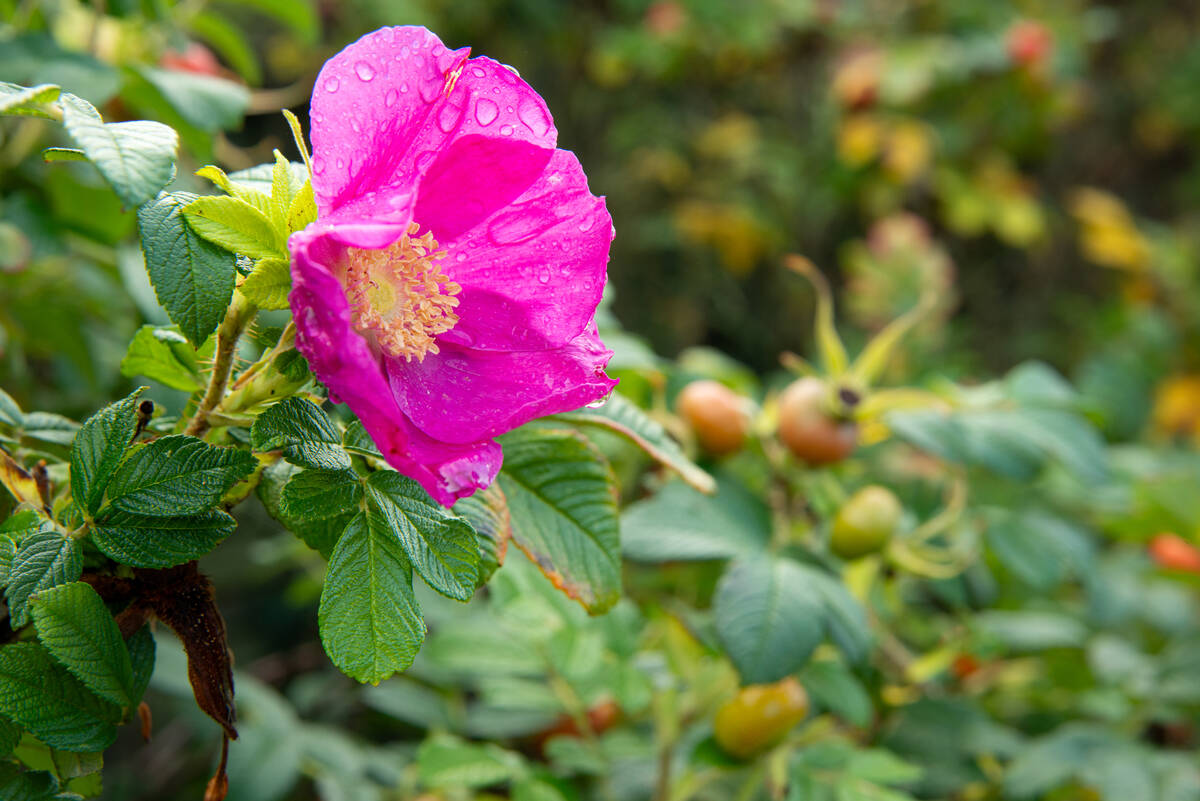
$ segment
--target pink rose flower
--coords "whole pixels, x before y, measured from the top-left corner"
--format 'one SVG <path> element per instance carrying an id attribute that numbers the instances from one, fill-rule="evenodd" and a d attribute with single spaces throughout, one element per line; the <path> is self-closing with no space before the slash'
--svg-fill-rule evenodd
<path id="1" fill-rule="evenodd" d="M 319 210 L 319 221 L 290 237 L 293 287 L 289 298 L 297 328 L 297 345 L 334 400 L 349 404 L 392 467 L 418 481 L 436 500 L 446 505 L 492 483 L 503 458 L 495 437 L 534 418 L 579 407 L 605 396 L 616 383 L 603 372 L 611 354 L 599 339 L 593 317 L 605 283 L 612 224 L 603 199 L 591 194 L 577 157 L 556 147 L 557 132 L 543 99 L 511 69 L 486 57 L 468 59 L 469 49 L 449 50 L 424 27 L 395 27 L 368 34 L 324 64 L 310 103 L 313 183 Z"/>

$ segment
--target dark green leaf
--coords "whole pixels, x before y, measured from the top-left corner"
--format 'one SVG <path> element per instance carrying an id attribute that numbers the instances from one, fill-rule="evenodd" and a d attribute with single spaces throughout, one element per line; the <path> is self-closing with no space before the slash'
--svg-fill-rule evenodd
<path id="1" fill-rule="evenodd" d="M 359 511 L 363 490 L 362 483 L 358 476 L 348 469 L 338 470 L 323 470 L 309 469 L 297 473 L 285 485 L 279 499 L 280 510 L 285 516 L 308 521 L 321 520 L 347 515 L 353 516 Z"/>
<path id="2" fill-rule="evenodd" d="M 75 436 L 71 454 L 71 488 L 76 507 L 89 514 L 94 513 L 99 507 L 112 473 L 129 445 L 136 429 L 138 397 L 145 388 L 137 390 L 122 400 L 108 406 L 96 413 L 85 422 Z"/>
<path id="3" fill-rule="evenodd" d="M 63 416 L 52 413 L 35 411 L 25 415 L 21 431 L 22 438 L 61 445 L 71 445 L 79 428 L 79 424 Z"/>
<path id="4" fill-rule="evenodd" d="M 282 510 L 282 494 L 288 482 L 301 473 L 300 469 L 286 462 L 280 461 L 267 468 L 263 473 L 257 492 L 268 512 L 286 528 L 296 534 L 310 547 L 327 559 L 331 557 L 333 549 L 345 528 L 356 513 L 357 509 L 332 513 L 330 517 L 304 518 L 290 516 Z M 301 507 L 305 506 L 304 499 L 298 499 Z M 301 495 L 307 494 L 299 490 L 293 490 Z M 322 515 L 327 510 L 321 510 Z"/>
<path id="5" fill-rule="evenodd" d="M 254 470 L 257 461 L 251 454 L 237 449 L 217 447 L 190 436 L 172 435 L 152 441 L 131 454 L 114 474 L 108 489 L 109 503 L 118 510 L 142 515 L 168 517 L 191 515 L 207 511 L 216 505 L 231 487 Z"/>
<path id="6" fill-rule="evenodd" d="M 159 301 L 170 318 L 196 347 L 200 347 L 224 317 L 233 293 L 236 269 L 234 255 L 200 238 L 187 223 L 182 210 L 197 197 L 188 193 L 164 193 L 138 210 L 138 217 L 147 270 Z"/>
<path id="7" fill-rule="evenodd" d="M 329 564 L 319 610 L 319 623 L 322 642 L 332 661 L 348 675 L 362 682 L 376 683 L 410 666 L 425 635 L 425 626 L 412 587 L 412 572 L 405 553 L 389 524 L 375 509 L 354 517 L 338 542 Z"/>
<path id="8" fill-rule="evenodd" d="M 104 603 L 92 587 L 84 582 L 71 582 L 37 592 L 30 600 L 30 609 L 39 639 L 55 659 L 97 695 L 119 706 L 128 707 L 134 702 L 134 680 L 128 651 L 115 622 Z"/>
<path id="9" fill-rule="evenodd" d="M 126 640 L 133 677 L 131 697 L 134 703 L 140 702 L 150 682 L 156 662 L 156 643 L 149 625 L 144 625 Z"/>
<path id="10" fill-rule="evenodd" d="M 542 430 L 518 430 L 503 436 L 504 466 L 499 480 L 512 516 L 514 541 L 563 592 L 579 601 L 592 613 L 604 612 L 618 600 L 620 589 L 620 553 L 614 479 L 602 456 L 575 432 Z"/>
<path id="11" fill-rule="evenodd" d="M 195 515 L 182 517 L 152 517 L 115 510 L 102 517 L 91 531 L 91 537 L 96 546 L 109 557 L 123 564 L 146 568 L 165 568 L 185 563 L 208 553 L 236 529 L 236 521 L 224 511 L 214 510 Z"/>
<path id="12" fill-rule="evenodd" d="M 348 451 L 371 457 L 382 458 L 382 455 L 360 421 L 354 419 L 346 428 L 343 434 L 343 445 Z"/>
<path id="13" fill-rule="evenodd" d="M 128 208 L 134 208 L 149 200 L 173 178 L 178 137 L 174 130 L 160 123 L 147 121 L 104 123 L 100 115 L 93 106 L 80 98 L 64 92 L 60 98 L 63 114 L 63 123 L 69 135 L 83 150 Z"/>
<path id="14" fill-rule="evenodd" d="M 351 463 L 348 455 L 341 447 L 341 437 L 336 427 L 320 407 L 301 398 L 292 397 L 284 400 L 267 409 L 255 421 L 251 430 L 251 443 L 255 451 L 262 452 L 280 450 L 288 461 L 298 466 L 330 470 L 347 469 Z"/>
<path id="15" fill-rule="evenodd" d="M 14 762 L 0 763 L 0 797 L 7 801 L 54 801 L 79 798 L 76 796 L 59 795 L 59 784 L 53 775 L 45 771 L 22 771 Z"/>
<path id="16" fill-rule="evenodd" d="M 9 574 L 9 583 L 6 589 L 10 618 L 14 628 L 25 625 L 29 621 L 27 604 L 30 596 L 35 593 L 58 585 L 78 580 L 82 571 L 82 555 L 78 540 L 65 535 L 46 522 L 40 529 L 25 536 L 18 547 Z"/>
<path id="17" fill-rule="evenodd" d="M 378 471 L 370 475 L 367 484 L 367 501 L 374 512 L 385 521 L 404 548 L 409 560 L 427 583 L 439 592 L 458 600 L 468 600 L 475 591 L 478 572 L 479 548 L 474 530 L 468 522 L 454 515 L 435 502 L 416 482 L 394 471 Z"/>
<path id="18" fill-rule="evenodd" d="M 114 741 L 116 734 L 115 724 L 120 718 L 120 709 L 90 692 L 64 668 L 56 663 L 45 648 L 35 643 L 16 643 L 0 648 L 0 714 L 16 722 L 52 748 L 77 752 L 90 752 L 104 750 Z"/>

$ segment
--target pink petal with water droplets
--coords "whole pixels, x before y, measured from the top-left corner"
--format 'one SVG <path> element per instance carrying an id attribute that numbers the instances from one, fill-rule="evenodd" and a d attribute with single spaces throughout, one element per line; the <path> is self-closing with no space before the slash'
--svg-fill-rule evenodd
<path id="1" fill-rule="evenodd" d="M 523 193 L 466 231 L 454 236 L 461 222 L 452 203 L 426 203 L 423 183 L 414 218 L 432 232 L 448 255 L 441 263 L 448 275 L 462 287 L 457 312 L 460 322 L 438 340 L 486 350 L 530 350 L 559 346 L 577 337 L 591 320 L 602 295 L 613 228 L 603 199 L 592 196 L 578 159 L 568 151 L 556 150 L 542 173 Z M 479 172 L 486 172 L 485 164 L 472 165 L 468 151 L 462 159 Z M 444 187 L 439 197 L 462 197 L 448 192 L 454 187 Z"/>
<path id="2" fill-rule="evenodd" d="M 604 369 L 612 354 L 600 340 L 593 322 L 582 334 L 562 347 L 538 351 L 492 352 L 446 344 L 438 354 L 427 354 L 423 362 L 385 359 L 389 380 L 401 409 L 422 431 L 447 442 L 464 443 L 499 435 L 538 417 L 579 408 L 606 396 L 618 382 L 605 376 Z"/>
<path id="3" fill-rule="evenodd" d="M 350 406 L 391 466 L 419 482 L 438 502 L 447 505 L 493 482 L 503 458 L 497 443 L 488 441 L 451 443 L 436 439 L 412 424 L 402 412 L 390 388 L 381 359 L 352 326 L 350 308 L 343 287 L 330 269 L 345 257 L 345 244 L 338 239 L 360 240 L 381 234 L 364 226 L 360 230 L 338 231 L 328 226 L 311 226 L 291 237 L 293 288 L 289 298 L 297 328 L 297 349 L 306 357 L 313 372 L 336 395 L 337 400 Z"/>

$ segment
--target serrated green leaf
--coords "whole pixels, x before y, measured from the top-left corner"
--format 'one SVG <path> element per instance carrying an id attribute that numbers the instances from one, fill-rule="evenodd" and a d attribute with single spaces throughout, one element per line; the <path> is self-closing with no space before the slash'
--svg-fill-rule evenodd
<path id="1" fill-rule="evenodd" d="M 93 692 L 118 706 L 129 707 L 134 701 L 133 675 L 128 651 L 112 616 L 98 594 L 87 583 L 76 581 L 39 591 L 30 598 L 30 610 L 39 639 L 53 657 Z"/>
<path id="2" fill-rule="evenodd" d="M 287 258 L 286 248 L 280 236 L 264 213 L 240 198 L 228 196 L 203 196 L 192 201 L 184 210 L 184 214 L 193 231 L 210 242 L 229 251 L 256 259 L 273 257 Z"/>
<path id="3" fill-rule="evenodd" d="M 341 448 L 341 437 L 336 427 L 320 407 L 301 398 L 292 397 L 284 400 L 267 409 L 255 421 L 251 429 L 251 443 L 256 452 L 280 450 L 288 461 L 298 466 L 329 470 L 348 469 L 351 463 L 348 454 Z"/>
<path id="4" fill-rule="evenodd" d="M 290 234 L 301 230 L 316 220 L 318 211 L 311 181 L 307 181 L 295 195 L 290 204 L 287 215 L 287 228 Z"/>
<path id="5" fill-rule="evenodd" d="M 226 313 L 234 290 L 236 267 L 234 255 L 199 237 L 186 222 L 183 209 L 195 200 L 196 196 L 189 193 L 164 193 L 137 211 L 147 271 L 158 299 L 170 318 L 196 347 L 200 347 L 216 328 Z"/>
<path id="6" fill-rule="evenodd" d="M 449 597 L 464 601 L 474 594 L 478 572 L 479 548 L 474 530 L 467 521 L 454 515 L 435 502 L 416 482 L 394 471 L 376 471 L 367 480 L 367 503 L 386 523 L 404 548 L 409 560 L 424 580 L 437 591 Z"/>
<path id="7" fill-rule="evenodd" d="M 289 308 L 288 294 L 291 289 L 290 263 L 284 259 L 274 258 L 267 258 L 258 260 L 253 270 L 242 282 L 238 288 L 247 299 L 262 309 L 275 310 Z"/>
<path id="8" fill-rule="evenodd" d="M 309 521 L 358 514 L 363 493 L 362 481 L 350 469 L 330 470 L 308 469 L 295 474 L 284 486 L 279 499 L 280 510 L 286 517 Z"/>
<path id="9" fill-rule="evenodd" d="M 511 780 L 517 775 L 521 767 L 521 760 L 517 756 L 491 745 L 476 745 L 446 738 L 425 741 L 417 751 L 417 765 L 421 780 L 424 785 L 435 788 L 479 788 Z"/>
<path id="10" fill-rule="evenodd" d="M 504 466 L 499 479 L 512 516 L 513 540 L 565 594 L 579 601 L 593 614 L 607 610 L 618 600 L 621 584 L 618 525 L 614 479 L 602 456 L 575 432 L 543 430 L 517 430 L 500 438 L 504 451 Z"/>
<path id="11" fill-rule="evenodd" d="M 762 554 L 742 559 L 732 564 L 718 584 L 713 603 L 714 618 L 718 636 L 745 683 L 764 683 L 778 680 L 800 669 L 827 632 L 852 658 L 861 659 L 867 621 L 861 611 L 839 585 L 821 571 L 786 558 L 777 558 Z"/>
<path id="12" fill-rule="evenodd" d="M 208 165 L 196 171 L 197 176 L 207 179 L 227 194 L 245 201 L 254 207 L 265 215 L 271 215 L 271 199 L 257 188 L 233 181 L 224 171 L 214 165 Z"/>
<path id="13" fill-rule="evenodd" d="M 121 400 L 104 408 L 85 421 L 75 436 L 70 457 L 72 496 L 78 508 L 90 514 L 98 509 L 111 476 L 129 445 L 136 429 L 137 402 L 144 386 Z"/>
<path id="14" fill-rule="evenodd" d="M 65 92 L 60 97 L 64 126 L 70 136 L 82 149 L 128 208 L 135 208 L 154 197 L 174 176 L 178 137 L 175 131 L 163 124 L 149 121 L 105 123 L 94 107 L 80 98 Z"/>
<path id="15" fill-rule="evenodd" d="M 25 88 L 16 84 L 0 81 L 0 115 L 38 116 L 51 119 L 52 113 L 45 107 L 57 100 L 61 92 L 60 86 L 45 84 Z"/>
<path id="16" fill-rule="evenodd" d="M 277 149 L 273 153 L 275 160 L 272 173 L 272 180 L 270 196 L 270 216 L 275 227 L 286 235 L 290 232 L 287 225 L 288 212 L 293 200 L 290 163 Z"/>
<path id="17" fill-rule="evenodd" d="M 178 517 L 144 516 L 114 509 L 99 518 L 90 535 L 93 542 L 106 555 L 122 564 L 145 568 L 166 568 L 185 563 L 208 553 L 236 529 L 236 520 L 221 510 L 212 510 L 200 514 Z"/>
<path id="18" fill-rule="evenodd" d="M 282 510 L 282 499 L 283 491 L 290 480 L 300 474 L 300 469 L 284 461 L 279 461 L 264 470 L 257 490 L 257 494 L 270 515 L 328 560 L 340 536 L 358 510 L 345 512 L 322 518 L 304 518 L 288 515 Z"/>
<path id="19" fill-rule="evenodd" d="M 6 718 L 0 717 L 0 756 L 6 756 L 11 753 L 20 741 L 23 733 L 20 726 Z"/>
<path id="20" fill-rule="evenodd" d="M 10 618 L 14 629 L 29 623 L 28 610 L 28 598 L 35 593 L 62 584 L 78 580 L 82 571 L 82 555 L 78 540 L 61 533 L 48 522 L 39 529 L 29 534 L 22 539 L 14 557 L 5 594 L 8 602 Z"/>
<path id="21" fill-rule="evenodd" d="M 153 441 L 132 452 L 114 474 L 108 488 L 109 503 L 113 508 L 130 513 L 155 517 L 175 517 L 198 514 L 214 507 L 231 487 L 254 470 L 257 463 L 252 455 L 242 450 L 213 446 L 189 435 L 171 435 Z"/>
<path id="22" fill-rule="evenodd" d="M 511 517 L 505 496 L 496 483 L 477 491 L 472 495 L 458 500 L 453 507 L 454 512 L 466 519 L 476 531 L 480 553 L 477 586 L 483 586 L 504 562 L 509 542 L 512 536 Z"/>
<path id="23" fill-rule="evenodd" d="M 185 337 L 172 327 L 160 327 L 145 325 L 137 331 L 120 366 L 121 374 L 131 378 L 141 376 L 157 381 L 169 387 L 188 392 L 198 391 L 204 386 L 193 349 Z"/>
<path id="24" fill-rule="evenodd" d="M 59 794 L 59 784 L 49 772 L 21 770 L 15 762 L 0 763 L 0 797 L 8 801 L 55 801 L 79 798 L 77 796 L 63 796 Z"/>
<path id="25" fill-rule="evenodd" d="M 343 447 L 350 451 L 364 456 L 382 458 L 381 453 L 360 421 L 356 419 L 349 424 L 343 433 Z"/>
<path id="26" fill-rule="evenodd" d="M 100 751 L 112 744 L 116 736 L 115 724 L 121 717 L 120 708 L 96 696 L 54 660 L 43 646 L 33 643 L 13 643 L 0 648 L 0 714 L 16 722 L 50 747 L 67 751 L 80 752 Z"/>
<path id="27" fill-rule="evenodd" d="M 326 651 L 336 666 L 356 680 L 375 684 L 410 666 L 425 636 L 425 625 L 412 588 L 412 570 L 404 551 L 388 523 L 377 511 L 371 510 L 354 517 L 335 547 L 326 575 L 318 615 L 321 638 Z"/>
<path id="28" fill-rule="evenodd" d="M 710 475 L 688 459 L 680 446 L 667 432 L 664 427 L 619 393 L 613 392 L 601 406 L 595 408 L 587 407 L 571 412 L 554 415 L 552 419 L 564 420 L 575 425 L 594 426 L 617 433 L 632 442 L 661 464 L 677 472 L 687 483 L 700 492 L 711 494 L 716 491 L 716 483 Z"/>

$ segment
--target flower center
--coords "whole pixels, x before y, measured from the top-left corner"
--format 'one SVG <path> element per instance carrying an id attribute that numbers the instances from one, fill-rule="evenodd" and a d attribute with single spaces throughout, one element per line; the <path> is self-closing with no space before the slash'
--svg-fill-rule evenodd
<path id="1" fill-rule="evenodd" d="M 380 347 L 393 357 L 422 361 L 426 354 L 440 352 L 434 337 L 451 329 L 459 321 L 454 309 L 458 306 L 461 287 L 440 271 L 435 263 L 446 256 L 430 232 L 416 238 L 419 226 L 413 222 L 405 235 L 384 250 L 349 248 L 344 282 L 351 305 L 353 323 L 360 332 L 373 337 Z"/>

